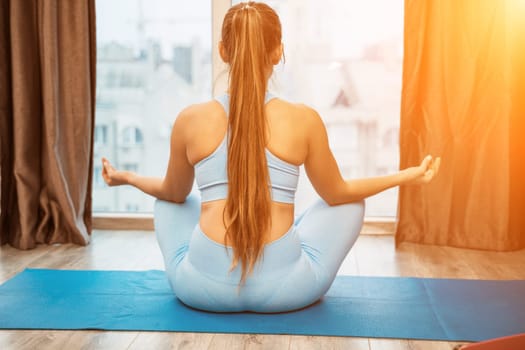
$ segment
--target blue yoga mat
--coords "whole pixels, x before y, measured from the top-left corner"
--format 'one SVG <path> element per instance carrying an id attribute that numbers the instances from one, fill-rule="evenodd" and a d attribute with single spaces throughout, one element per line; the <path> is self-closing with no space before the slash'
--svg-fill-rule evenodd
<path id="1" fill-rule="evenodd" d="M 278 314 L 257 314 L 253 313 L 225 314 L 208 313 L 186 307 L 173 296 L 163 271 L 94 271 L 27 269 L 0 286 L 0 329 L 89 329 L 236 333 L 287 334 L 400 338 L 458 341 L 477 341 L 525 332 L 525 281 L 499 281 L 343 276 L 337 277 L 331 289 L 321 301 L 301 311 Z"/>

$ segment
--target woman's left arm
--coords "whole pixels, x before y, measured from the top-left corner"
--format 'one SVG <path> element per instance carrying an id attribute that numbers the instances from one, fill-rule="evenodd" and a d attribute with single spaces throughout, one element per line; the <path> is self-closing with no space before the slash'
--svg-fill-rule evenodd
<path id="1" fill-rule="evenodd" d="M 106 158 L 102 158 L 103 168 L 102 175 L 105 181 L 109 186 L 128 185 L 134 186 L 145 193 L 162 200 L 183 203 L 190 192 L 194 181 L 194 169 L 187 156 L 186 148 L 188 136 L 188 126 L 189 118 L 183 110 L 176 120 L 172 129 L 170 145 L 170 156 L 167 171 L 164 178 L 142 176 L 133 172 L 125 171 L 120 171 L 114 168 Z"/>

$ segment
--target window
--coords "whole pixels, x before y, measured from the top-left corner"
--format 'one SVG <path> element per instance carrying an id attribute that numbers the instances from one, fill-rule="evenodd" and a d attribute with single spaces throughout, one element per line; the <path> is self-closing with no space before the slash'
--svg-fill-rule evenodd
<path id="1" fill-rule="evenodd" d="M 122 135 L 122 144 L 126 146 L 138 145 L 142 144 L 143 140 L 143 137 L 142 132 L 139 128 L 135 127 L 127 127 L 123 130 Z"/>
<path id="2" fill-rule="evenodd" d="M 321 114 L 328 131 L 330 144 L 343 175 L 353 178 L 383 175 L 398 170 L 398 140 L 400 101 L 401 97 L 404 1 L 400 0 L 348 0 L 344 1 L 330 0 L 326 1 L 312 0 L 266 0 L 278 12 L 283 26 L 283 39 L 286 63 L 276 67 L 270 88 L 285 98 L 309 104 Z M 367 199 L 366 216 L 395 216 L 397 208 L 397 189 L 392 189 Z M 302 176 L 298 193 L 297 211 L 302 210 L 317 197 L 307 180 Z"/>
<path id="3" fill-rule="evenodd" d="M 95 145 L 107 145 L 108 129 L 106 125 L 96 125 L 94 135 L 94 141 Z"/>
<path id="4" fill-rule="evenodd" d="M 326 0 L 267 0 L 268 4 L 277 10 L 283 24 L 283 38 L 287 63 L 276 67 L 270 89 L 289 101 L 306 102 L 318 111 L 326 124 L 332 149 L 344 176 L 350 178 L 365 177 L 394 172 L 398 166 L 398 138 L 402 72 L 403 0 Z M 231 4 L 228 0 L 197 0 L 193 1 L 167 0 L 97 0 L 97 126 L 106 126 L 95 139 L 106 146 L 95 148 L 95 163 L 104 155 L 119 168 L 137 169 L 146 176 L 164 176 L 168 159 L 170 131 L 166 125 L 173 125 L 175 116 L 187 105 L 208 100 L 215 94 L 223 92 L 227 76 L 215 50 L 224 13 Z M 94 186 L 93 208 L 105 208 L 111 211 L 152 211 L 154 200 L 132 188 L 124 187 L 111 188 Z M 392 189 L 367 200 L 367 216 L 396 216 L 397 189 Z M 303 170 L 296 199 L 297 213 L 306 208 L 317 197 Z"/>
<path id="5" fill-rule="evenodd" d="M 212 97 L 212 5 L 218 1 L 202 0 L 187 1 L 175 0 L 97 0 L 97 91 L 94 163 L 93 210 L 152 212 L 154 199 L 130 187 L 108 187 L 104 185 L 99 164 L 102 156 L 106 157 L 119 169 L 143 173 L 148 176 L 164 176 L 169 154 L 169 131 L 165 130 L 167 125 L 172 125 L 176 117 L 183 108 L 190 104 L 208 100 Z"/>

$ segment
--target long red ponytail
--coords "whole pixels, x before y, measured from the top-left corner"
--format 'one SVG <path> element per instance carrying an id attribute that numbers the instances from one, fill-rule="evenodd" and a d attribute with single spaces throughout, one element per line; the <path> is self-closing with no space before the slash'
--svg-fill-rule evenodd
<path id="1" fill-rule="evenodd" d="M 266 238 L 271 226 L 271 199 L 269 187 L 269 176 L 266 159 L 267 129 L 264 106 L 268 75 L 272 68 L 272 54 L 281 42 L 281 26 L 277 13 L 266 4 L 253 2 L 239 4 L 230 8 L 225 17 L 222 28 L 222 43 L 230 67 L 229 86 L 230 100 L 228 122 L 229 131 L 228 154 L 228 193 L 224 214 L 227 219 L 226 242 L 233 247 L 233 268 L 240 264 L 242 269 L 240 284 L 242 285 L 262 254 Z"/>

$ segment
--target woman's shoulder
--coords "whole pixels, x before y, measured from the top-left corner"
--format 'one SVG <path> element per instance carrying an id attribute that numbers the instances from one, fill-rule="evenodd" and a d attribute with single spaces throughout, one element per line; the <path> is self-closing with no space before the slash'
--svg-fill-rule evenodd
<path id="1" fill-rule="evenodd" d="M 175 120 L 172 133 L 176 133 L 185 139 L 189 142 L 200 142 L 207 139 L 214 139 L 218 131 L 226 128 L 227 121 L 224 110 L 221 108 L 220 104 L 212 100 L 206 102 L 189 105 L 180 111 Z"/>
<path id="2" fill-rule="evenodd" d="M 218 100 L 214 99 L 205 102 L 189 105 L 180 112 L 177 118 L 179 124 L 184 124 L 185 128 L 209 128 L 213 129 L 226 123 L 226 112 L 221 104 Z M 287 121 L 297 127 L 299 126 L 316 129 L 323 123 L 321 118 L 315 109 L 308 105 L 303 103 L 290 102 L 280 97 L 276 97 L 268 102 L 267 109 L 270 113 L 276 115 L 282 122 Z"/>
<path id="3" fill-rule="evenodd" d="M 192 128 L 190 127 L 208 126 L 212 125 L 223 120 L 225 115 L 224 111 L 220 104 L 215 100 L 211 100 L 205 102 L 193 104 L 186 107 L 181 111 L 177 117 L 177 121 L 187 127 Z"/>
<path id="4" fill-rule="evenodd" d="M 294 122 L 301 123 L 301 125 L 306 125 L 322 123 L 322 119 L 316 110 L 307 104 L 301 103 L 290 102 L 284 99 L 280 98 L 276 98 L 270 106 L 272 108 L 280 114 L 289 118 Z"/>
<path id="5" fill-rule="evenodd" d="M 191 119 L 189 118 L 195 118 L 212 115 L 221 114 L 222 109 L 220 103 L 215 100 L 210 100 L 205 102 L 200 103 L 192 104 L 186 107 L 179 113 L 179 117 Z"/>

